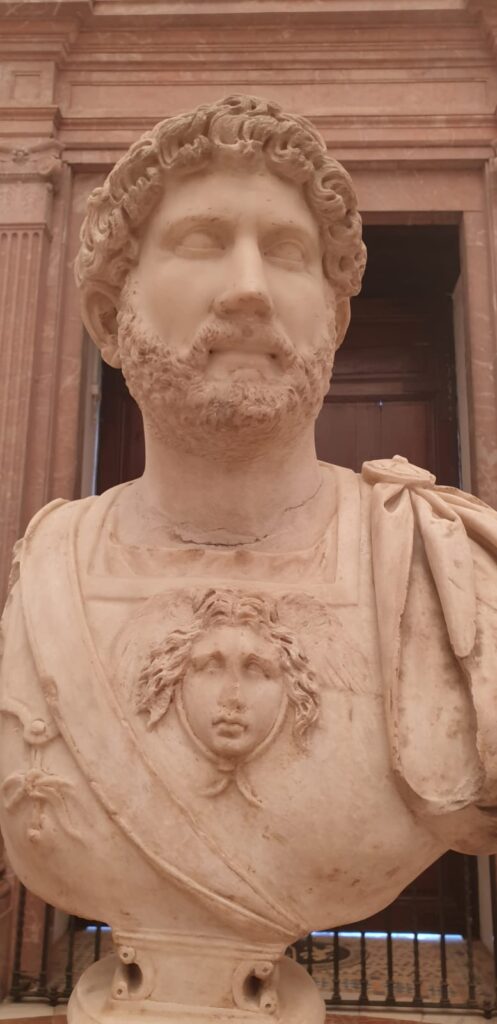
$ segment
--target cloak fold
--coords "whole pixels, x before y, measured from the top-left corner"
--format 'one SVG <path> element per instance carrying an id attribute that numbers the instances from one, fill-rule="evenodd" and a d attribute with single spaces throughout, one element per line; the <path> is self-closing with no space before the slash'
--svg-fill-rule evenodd
<path id="1" fill-rule="evenodd" d="M 425 802 L 425 809 L 434 814 L 449 813 L 474 803 L 497 804 L 497 513 L 478 499 L 449 487 L 435 487 L 435 477 L 396 455 L 394 459 L 373 461 L 363 464 L 362 477 L 372 486 L 371 513 L 372 560 L 387 721 L 394 770 Z M 459 779 L 450 774 L 458 769 L 451 761 L 451 740 L 462 733 L 464 707 L 445 656 L 445 670 L 419 682 L 420 690 L 436 692 L 433 714 L 442 724 L 432 737 L 447 748 L 446 765 L 439 772 L 428 764 L 424 782 L 417 786 L 411 779 L 423 780 L 423 765 L 412 771 L 412 756 L 406 752 L 410 725 L 414 731 L 423 719 L 423 708 L 406 695 L 406 678 L 413 673 L 407 664 L 423 658 L 422 632 L 417 636 L 406 628 L 406 608 L 413 588 L 418 587 L 418 607 L 426 606 L 427 614 L 435 591 L 439 609 L 431 605 L 433 642 L 437 641 L 437 624 L 440 610 L 448 644 L 469 698 L 466 726 L 473 725 L 477 759 L 468 751 Z M 420 570 L 421 561 L 427 565 L 423 577 Z"/>

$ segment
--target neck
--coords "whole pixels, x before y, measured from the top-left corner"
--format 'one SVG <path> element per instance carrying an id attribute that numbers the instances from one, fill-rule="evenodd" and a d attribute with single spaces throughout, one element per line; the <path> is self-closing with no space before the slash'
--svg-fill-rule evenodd
<path id="1" fill-rule="evenodd" d="M 310 526 L 316 520 L 315 511 L 319 504 L 322 478 L 316 455 L 313 422 L 305 426 L 296 439 L 269 448 L 238 461 L 233 456 L 225 460 L 198 455 L 168 445 L 152 436 L 145 425 L 146 451 L 146 466 L 144 474 L 134 485 L 132 495 L 134 514 L 124 516 L 124 527 L 129 539 L 131 527 L 136 542 L 141 537 L 146 544 L 173 542 L 179 544 L 246 545 L 278 546 L 278 536 L 307 546 Z"/>

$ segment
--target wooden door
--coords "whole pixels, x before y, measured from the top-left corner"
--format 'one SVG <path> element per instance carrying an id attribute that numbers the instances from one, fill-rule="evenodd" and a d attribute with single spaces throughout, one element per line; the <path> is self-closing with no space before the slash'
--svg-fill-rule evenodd
<path id="1" fill-rule="evenodd" d="M 365 460 L 403 455 L 416 465 L 429 469 L 444 484 L 457 485 L 459 481 L 458 448 L 452 332 L 452 313 L 450 301 L 446 297 L 400 301 L 366 297 L 355 301 L 352 321 L 347 338 L 337 355 L 332 384 L 316 426 L 316 441 L 318 456 L 326 461 L 350 467 L 358 471 Z"/>

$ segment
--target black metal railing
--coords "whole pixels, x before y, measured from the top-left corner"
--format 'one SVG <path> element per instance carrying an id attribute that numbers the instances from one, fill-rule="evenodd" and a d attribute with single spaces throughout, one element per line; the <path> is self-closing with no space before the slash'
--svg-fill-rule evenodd
<path id="1" fill-rule="evenodd" d="M 439 932 L 428 936 L 420 930 L 419 920 L 426 920 L 423 898 L 414 885 L 409 887 L 408 912 L 412 930 L 406 934 L 391 929 L 371 932 L 364 923 L 311 934 L 290 948 L 287 953 L 305 966 L 316 982 L 330 1011 L 364 1008 L 391 1010 L 461 1011 L 491 1017 L 497 1014 L 497 949 L 495 941 L 490 949 L 478 937 L 478 904 L 475 858 L 461 857 L 462 868 L 460 890 L 456 909 L 448 898 L 442 864 L 438 864 L 437 910 Z M 33 897 L 21 886 L 19 897 L 14 963 L 10 996 L 15 1001 L 43 1000 L 53 1005 L 67 1001 L 79 976 L 89 964 L 109 952 L 112 946 L 110 931 L 104 924 L 70 917 L 63 935 L 53 941 L 54 910 L 46 905 L 43 914 L 42 941 L 36 965 L 27 970 L 25 960 L 25 926 L 27 901 Z M 495 857 L 491 857 L 489 867 L 492 930 L 495 937 L 497 926 L 497 887 Z M 460 922 L 460 931 L 455 934 L 447 930 L 448 919 Z M 389 920 L 387 909 L 381 920 Z M 389 909 L 399 908 L 398 901 Z"/>

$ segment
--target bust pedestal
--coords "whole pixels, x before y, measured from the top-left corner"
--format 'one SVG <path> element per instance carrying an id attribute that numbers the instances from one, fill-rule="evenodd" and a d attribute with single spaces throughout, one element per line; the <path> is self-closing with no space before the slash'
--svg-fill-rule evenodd
<path id="1" fill-rule="evenodd" d="M 287 1024 L 323 1024 L 325 1013 L 324 1004 L 312 980 L 303 967 L 288 957 L 279 955 L 274 948 L 253 947 L 219 942 L 206 937 L 162 936 L 148 934 L 130 937 L 140 943 L 140 947 L 124 945 L 118 947 L 118 956 L 110 956 L 95 964 L 85 972 L 75 987 L 68 1006 L 68 1024 L 109 1024 L 118 1020 L 124 1024 L 145 1024 L 159 1020 L 165 1024 L 229 1024 L 252 1024 L 282 1020 Z"/>

